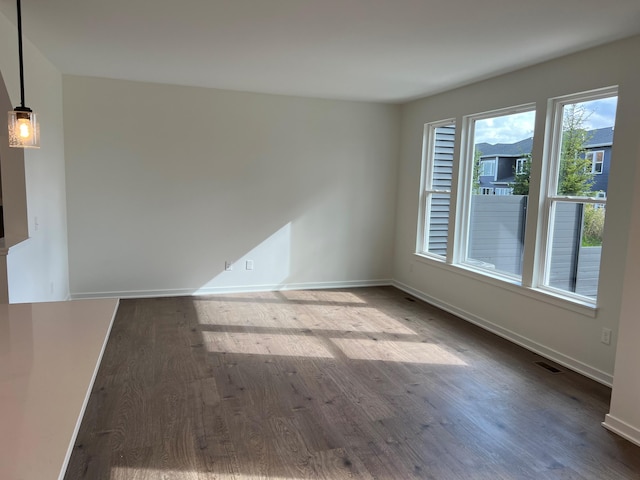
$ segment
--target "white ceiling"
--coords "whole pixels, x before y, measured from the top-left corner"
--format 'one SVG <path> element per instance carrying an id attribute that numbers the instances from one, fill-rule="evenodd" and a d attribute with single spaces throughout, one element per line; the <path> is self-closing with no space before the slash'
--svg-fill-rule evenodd
<path id="1" fill-rule="evenodd" d="M 343 99 L 400 102 L 455 87 L 609 41 L 640 33 L 640 0 L 22 0 L 24 33 L 63 73 L 248 91 Z M 0 10 L 15 23 L 15 0 L 0 0 Z"/>

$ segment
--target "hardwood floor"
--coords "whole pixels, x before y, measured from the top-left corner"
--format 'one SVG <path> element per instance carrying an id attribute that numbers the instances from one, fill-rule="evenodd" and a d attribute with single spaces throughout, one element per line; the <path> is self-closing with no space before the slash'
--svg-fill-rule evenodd
<path id="1" fill-rule="evenodd" d="M 600 424 L 608 410 L 610 389 L 563 368 L 555 375 L 533 363 L 544 359 L 390 287 L 328 291 L 293 291 L 215 296 L 122 300 L 65 478 L 122 480 L 163 479 L 400 479 L 640 479 L 640 448 L 606 431 Z"/>

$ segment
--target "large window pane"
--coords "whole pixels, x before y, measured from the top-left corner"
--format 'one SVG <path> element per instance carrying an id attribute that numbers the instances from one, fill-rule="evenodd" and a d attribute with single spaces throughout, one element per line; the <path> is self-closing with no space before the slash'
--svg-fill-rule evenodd
<path id="1" fill-rule="evenodd" d="M 559 149 L 559 159 L 558 178 L 556 190 L 558 195 L 596 197 L 598 192 L 607 192 L 607 188 L 611 158 L 617 97 L 613 97 L 570 103 L 562 105 L 562 131 Z"/>
<path id="2" fill-rule="evenodd" d="M 606 208 L 602 205 L 557 201 L 554 205 L 550 259 L 548 275 L 548 286 L 579 295 L 595 299 L 597 294 L 600 263 L 602 247 L 602 237 Z"/>
<path id="3" fill-rule="evenodd" d="M 468 165 L 473 165 L 467 235 L 467 248 L 464 264 L 517 278 L 521 277 L 524 242 L 524 235 L 531 159 L 532 137 L 535 119 L 535 111 L 521 111 L 521 112 L 476 119 L 473 123 L 474 136 L 472 158 L 468 158 Z"/>

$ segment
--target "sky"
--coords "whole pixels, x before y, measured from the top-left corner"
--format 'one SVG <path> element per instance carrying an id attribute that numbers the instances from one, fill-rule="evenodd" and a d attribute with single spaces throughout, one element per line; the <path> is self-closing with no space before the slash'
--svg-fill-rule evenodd
<path id="1" fill-rule="evenodd" d="M 514 143 L 533 136 L 535 117 L 535 112 L 531 111 L 479 120 L 475 124 L 475 143 L 484 143 L 495 144 L 500 143 L 507 144 Z M 617 102 L 617 96 L 603 99 L 594 100 L 582 103 L 589 114 L 584 126 L 587 130 L 615 126 L 615 114 Z"/>

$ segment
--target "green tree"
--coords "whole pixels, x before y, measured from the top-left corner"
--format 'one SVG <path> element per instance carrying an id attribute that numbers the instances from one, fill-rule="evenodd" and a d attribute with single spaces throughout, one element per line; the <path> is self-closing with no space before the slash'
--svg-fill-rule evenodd
<path id="1" fill-rule="evenodd" d="M 475 149 L 474 156 L 473 167 L 472 190 L 472 194 L 480 194 L 480 162 L 481 152 L 477 149 Z"/>
<path id="2" fill-rule="evenodd" d="M 528 195 L 529 191 L 529 184 L 531 169 L 531 155 L 530 153 L 523 156 L 525 160 L 523 163 L 522 168 L 520 172 L 514 171 L 515 175 L 514 182 L 510 184 L 512 191 L 513 195 Z"/>
<path id="3" fill-rule="evenodd" d="M 603 237 L 605 218 L 605 209 L 600 206 L 598 206 L 591 204 L 585 204 L 583 213 L 584 219 L 582 245 L 583 247 L 594 246 L 601 246 L 603 241 Z"/>
<path id="4" fill-rule="evenodd" d="M 589 135 L 583 126 L 589 115 L 584 106 L 579 104 L 571 104 L 564 107 L 563 128 L 559 173 L 558 194 L 577 196 L 588 195 L 594 182 L 594 177 L 590 160 L 585 157 L 586 152 L 585 145 L 589 139 Z"/>
<path id="5" fill-rule="evenodd" d="M 563 195 L 581 196 L 590 194 L 595 176 L 592 172 L 591 160 L 587 159 L 585 145 L 590 137 L 584 125 L 590 114 L 582 104 L 571 104 L 564 108 L 562 143 L 558 184 L 558 194 Z M 514 181 L 510 186 L 513 190 L 513 195 L 528 195 L 531 166 L 531 154 L 529 154 L 520 174 L 516 172 Z"/>

